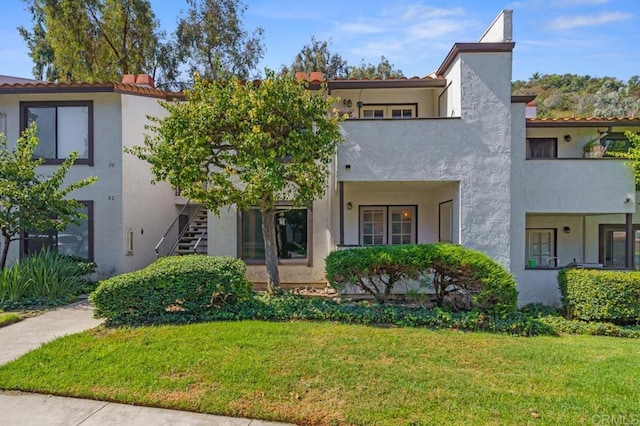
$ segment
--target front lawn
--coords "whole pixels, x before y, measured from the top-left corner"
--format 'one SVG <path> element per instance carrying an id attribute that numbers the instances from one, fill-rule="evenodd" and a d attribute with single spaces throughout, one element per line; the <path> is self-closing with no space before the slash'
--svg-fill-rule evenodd
<path id="1" fill-rule="evenodd" d="M 48 393 L 305 424 L 409 424 L 577 424 L 594 422 L 603 415 L 630 416 L 639 414 L 640 341 L 630 339 L 584 336 L 521 338 L 503 335 L 408 328 L 387 328 L 329 323 L 243 321 L 122 329 L 100 329 L 58 339 L 0 369 L 0 388 Z"/>
<path id="2" fill-rule="evenodd" d="M 16 313 L 6 313 L 0 312 L 0 327 L 2 327 L 19 321 L 22 319 L 21 315 L 20 315 Z"/>

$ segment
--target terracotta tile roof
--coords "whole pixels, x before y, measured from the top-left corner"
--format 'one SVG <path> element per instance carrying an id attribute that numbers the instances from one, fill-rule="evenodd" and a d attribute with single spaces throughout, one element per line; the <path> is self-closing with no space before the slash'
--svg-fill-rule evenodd
<path id="1" fill-rule="evenodd" d="M 28 83 L 8 83 L 0 84 L 0 94 L 17 93 L 61 93 L 84 92 L 109 92 L 129 94 L 165 99 L 182 98 L 182 93 L 170 92 L 160 90 L 146 86 L 116 82 L 76 83 L 30 82 Z"/>
<path id="2" fill-rule="evenodd" d="M 345 89 L 376 88 L 405 88 L 428 87 L 445 87 L 446 81 L 442 76 L 434 77 L 428 75 L 423 77 L 416 76 L 408 78 L 407 77 L 383 79 L 379 78 L 369 79 L 340 78 L 327 80 L 328 89 Z"/>
<path id="3" fill-rule="evenodd" d="M 566 118 L 530 118 L 526 119 L 527 127 L 581 127 L 614 126 L 640 126 L 640 117 L 570 117 Z"/>

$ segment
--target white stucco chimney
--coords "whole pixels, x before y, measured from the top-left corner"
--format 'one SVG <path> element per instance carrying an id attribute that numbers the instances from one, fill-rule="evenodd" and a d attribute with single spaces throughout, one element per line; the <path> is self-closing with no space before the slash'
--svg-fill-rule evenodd
<path id="1" fill-rule="evenodd" d="M 488 43 L 513 42 L 513 24 L 512 20 L 513 14 L 512 10 L 505 9 L 501 11 L 479 40 L 480 43 Z"/>

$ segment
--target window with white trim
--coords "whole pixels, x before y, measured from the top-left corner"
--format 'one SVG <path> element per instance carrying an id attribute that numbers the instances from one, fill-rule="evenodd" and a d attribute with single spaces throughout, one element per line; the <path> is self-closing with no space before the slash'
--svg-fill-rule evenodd
<path id="1" fill-rule="evenodd" d="M 549 258 L 556 257 L 556 229 L 526 229 L 526 265 L 530 267 L 542 267 L 551 266 L 548 264 Z"/>
<path id="2" fill-rule="evenodd" d="M 364 105 L 361 109 L 361 118 L 370 119 L 376 119 L 391 118 L 395 119 L 412 118 L 416 117 L 417 104 L 397 105 L 375 105 Z"/>
<path id="3" fill-rule="evenodd" d="M 416 226 L 416 206 L 360 206 L 360 245 L 405 244 L 415 244 L 417 239 Z"/>

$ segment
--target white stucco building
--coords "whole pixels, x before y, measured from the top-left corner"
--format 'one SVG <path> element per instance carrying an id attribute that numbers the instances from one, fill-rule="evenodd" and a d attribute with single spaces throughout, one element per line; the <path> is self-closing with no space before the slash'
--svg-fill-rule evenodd
<path id="1" fill-rule="evenodd" d="M 630 168 L 617 158 L 584 158 L 583 147 L 588 141 L 600 147 L 624 143 L 624 130 L 640 131 L 640 118 L 592 119 L 538 119 L 531 113 L 531 96 L 511 96 L 512 38 L 511 11 L 503 11 L 476 43 L 455 43 L 437 71 L 424 77 L 381 80 L 324 80 L 318 72 L 306 77 L 312 90 L 325 82 L 331 94 L 342 99 L 337 107 L 351 117 L 342 124 L 346 142 L 338 148 L 326 195 L 305 209 L 290 209 L 284 201 L 275 226 L 280 239 L 280 276 L 284 285 L 325 285 L 324 259 L 332 250 L 361 245 L 452 242 L 485 252 L 513 273 L 518 284 L 519 303 L 539 302 L 559 304 L 556 271 L 567 264 L 633 269 L 640 264 L 640 219 L 634 179 Z M 148 165 L 123 152 L 123 147 L 142 144 L 147 115 L 162 116 L 165 112 L 157 100 L 172 100 L 176 95 L 149 87 L 146 80 L 137 81 L 126 83 L 90 84 L 63 84 L 19 82 L 0 84 L 0 130 L 13 142 L 33 114 L 48 115 L 58 130 L 49 154 L 52 164 L 69 148 L 86 148 L 82 163 L 73 167 L 70 179 L 96 174 L 100 181 L 74 195 L 87 203 L 90 220 L 86 227 L 87 245 L 80 248 L 97 262 L 101 276 L 137 269 L 155 260 L 155 248 L 186 202 L 165 184 L 152 185 Z M 228 255 L 245 259 L 250 279 L 257 283 L 267 282 L 262 250 L 261 217 L 257 210 L 241 212 L 232 205 L 195 227 L 188 244 L 197 245 L 206 231 L 205 243 L 199 246 L 211 255 Z M 186 208 L 182 218 L 195 217 L 195 209 Z M 14 247 L 13 257 L 19 256 L 19 247 Z"/>
<path id="2" fill-rule="evenodd" d="M 21 132 L 32 120 L 38 123 L 40 143 L 36 153 L 46 159 L 40 173 L 49 174 L 73 149 L 79 152 L 78 159 L 67 175 L 68 182 L 72 182 L 88 176 L 98 176 L 98 182 L 74 192 L 72 196 L 86 204 L 85 212 L 89 219 L 78 226 L 72 224 L 65 231 L 34 235 L 29 240 L 12 243 L 9 260 L 14 259 L 45 244 L 56 246 L 62 252 L 96 260 L 98 278 L 142 268 L 155 260 L 154 247 L 180 209 L 175 203 L 174 191 L 165 183 L 151 185 L 151 175 L 148 164 L 124 152 L 124 147 L 142 144 L 146 132 L 144 126 L 148 124 L 147 115 L 162 116 L 166 112 L 157 101 L 161 99 L 173 99 L 173 95 L 153 88 L 146 76 L 135 81 L 135 76 L 129 75 L 122 80 L 128 83 L 87 83 L 57 84 L 18 79 L 0 79 L 0 131 L 6 135 L 12 146 Z"/>

